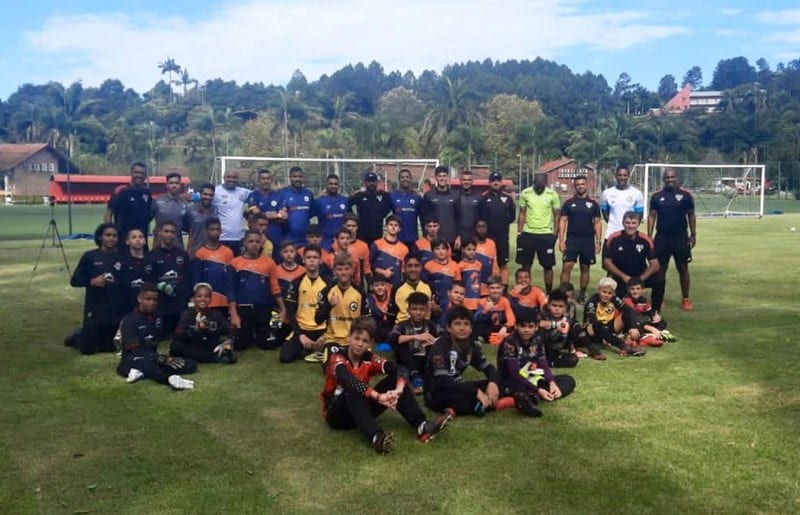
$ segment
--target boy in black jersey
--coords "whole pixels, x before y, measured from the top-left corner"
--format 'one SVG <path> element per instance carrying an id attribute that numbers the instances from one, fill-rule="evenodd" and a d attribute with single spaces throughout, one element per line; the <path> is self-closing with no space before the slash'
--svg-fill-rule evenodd
<path id="1" fill-rule="evenodd" d="M 123 257 L 117 252 L 118 231 L 112 223 L 104 223 L 97 227 L 94 237 L 97 249 L 86 252 L 75 269 L 70 281 L 71 287 L 85 287 L 85 295 L 82 326 L 79 334 L 68 337 L 65 341 L 68 346 L 77 346 L 81 354 L 92 354 L 98 352 L 111 352 L 115 350 L 114 339 L 123 311 L 121 290 L 123 270 Z"/>
<path id="2" fill-rule="evenodd" d="M 186 307 L 189 299 L 191 284 L 189 256 L 186 251 L 174 244 L 179 229 L 173 221 L 164 221 L 158 229 L 158 236 L 159 246 L 148 253 L 145 259 L 146 269 L 159 290 L 159 300 L 158 304 L 159 314 L 163 316 L 163 333 L 165 337 L 171 336 L 178 323 L 181 314 Z"/>
<path id="3" fill-rule="evenodd" d="M 128 249 L 128 254 L 123 256 L 123 282 L 121 286 L 122 294 L 122 302 L 124 306 L 123 314 L 127 314 L 137 306 L 137 298 L 139 289 L 141 285 L 150 280 L 146 267 L 145 261 L 146 237 L 140 229 L 134 229 L 129 230 L 125 242 Z"/>
<path id="4" fill-rule="evenodd" d="M 408 368 L 411 382 L 415 394 L 422 393 L 424 382 L 423 378 L 427 353 L 428 349 L 432 346 L 436 338 L 441 335 L 442 329 L 435 323 L 426 319 L 429 309 L 430 298 L 422 292 L 413 292 L 408 297 L 408 311 L 409 319 L 399 323 L 390 331 L 387 342 L 392 346 L 397 363 Z"/>
<path id="5" fill-rule="evenodd" d="M 570 394 L 575 389 L 575 380 L 569 375 L 554 375 L 550 369 L 544 347 L 536 340 L 537 322 L 532 313 L 526 311 L 517 322 L 514 332 L 504 340 L 497 354 L 498 371 L 500 378 L 500 388 L 503 395 L 513 396 L 516 407 L 523 415 L 537 417 L 543 415 L 538 406 L 538 400 L 554 401 Z"/>
<path id="6" fill-rule="evenodd" d="M 165 356 L 157 353 L 158 342 L 162 338 L 163 320 L 157 313 L 159 292 L 156 286 L 146 282 L 140 289 L 137 299 L 138 307 L 124 317 L 120 328 L 122 348 L 121 360 L 117 368 L 118 374 L 125 378 L 129 384 L 144 378 L 151 379 L 176 389 L 193 389 L 194 382 L 184 378 L 178 373 L 189 374 L 196 371 L 197 363 L 194 359 Z"/>
<path id="7" fill-rule="evenodd" d="M 449 332 L 436 339 L 428 352 L 426 363 L 424 393 L 426 405 L 433 410 L 461 415 L 483 415 L 485 411 L 495 408 L 499 397 L 498 377 L 497 370 L 485 359 L 480 346 L 472 336 L 472 315 L 466 307 L 455 307 L 448 312 L 447 323 Z M 487 379 L 479 381 L 465 381 L 462 374 L 470 366 L 484 373 Z"/>
<path id="8" fill-rule="evenodd" d="M 323 417 L 331 429 L 349 429 L 358 428 L 378 453 L 388 453 L 393 449 L 395 435 L 383 431 L 375 419 L 388 408 L 397 411 L 416 431 L 418 439 L 425 444 L 441 432 L 453 417 L 448 413 L 428 422 L 407 385 L 408 377 L 406 368 L 386 360 L 368 350 L 375 344 L 375 322 L 367 317 L 354 322 L 350 327 L 347 346 L 333 352 L 326 370 L 324 386 L 321 396 Z M 386 375 L 383 379 L 370 387 L 370 380 L 377 375 Z"/>
<path id="9" fill-rule="evenodd" d="M 203 363 L 221 363 L 230 364 L 236 361 L 233 349 L 232 331 L 229 323 L 221 311 L 209 308 L 213 291 L 211 285 L 207 283 L 199 283 L 194 286 L 193 306 L 183 312 L 174 333 L 174 338 L 170 347 L 170 356 L 176 357 L 191 358 Z"/>
<path id="10" fill-rule="evenodd" d="M 599 280 L 597 293 L 591 296 L 584 307 L 584 320 L 587 334 L 591 342 L 589 349 L 591 356 L 604 343 L 617 348 L 622 356 L 642 356 L 647 352 L 638 345 L 629 345 L 618 336 L 626 327 L 631 327 L 630 318 L 631 314 L 630 309 L 621 298 L 616 295 L 617 283 L 612 277 L 604 277 Z M 636 342 L 640 337 L 638 329 L 631 328 L 628 335 Z"/>
<path id="11" fill-rule="evenodd" d="M 553 290 L 549 296 L 546 310 L 542 311 L 539 318 L 538 329 L 534 337 L 535 345 L 542 348 L 550 367 L 575 367 L 579 362 L 575 347 L 575 340 L 581 329 L 576 320 L 567 315 L 568 300 L 565 292 L 558 290 Z"/>

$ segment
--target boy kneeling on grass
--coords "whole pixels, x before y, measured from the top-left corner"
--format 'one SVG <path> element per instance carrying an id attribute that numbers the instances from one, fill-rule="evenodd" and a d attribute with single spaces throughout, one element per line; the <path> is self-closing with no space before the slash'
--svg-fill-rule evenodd
<path id="1" fill-rule="evenodd" d="M 450 414 L 441 415 L 429 422 L 417 404 L 411 389 L 407 387 L 408 379 L 408 370 L 382 358 L 369 350 L 375 343 L 376 328 L 374 320 L 366 317 L 355 320 L 349 328 L 348 345 L 333 352 L 326 369 L 324 388 L 321 394 L 323 417 L 332 429 L 349 429 L 358 428 L 378 453 L 389 453 L 394 445 L 394 435 L 383 431 L 377 423 L 376 417 L 388 409 L 396 410 L 416 430 L 418 439 L 425 444 L 445 428 L 452 418 Z M 386 375 L 374 387 L 370 386 L 370 380 L 377 375 Z"/>
<path id="2" fill-rule="evenodd" d="M 626 328 L 626 321 L 630 316 L 629 309 L 625 304 L 616 294 L 617 282 L 608 276 L 600 279 L 598 286 L 597 293 L 591 296 L 584 307 L 584 321 L 586 325 L 586 330 L 590 343 L 588 348 L 590 356 L 600 359 L 600 346 L 605 343 L 618 349 L 620 356 L 643 356 L 646 351 L 637 345 L 630 345 L 617 336 Z M 629 337 L 635 340 L 639 340 L 639 330 L 633 327 L 629 332 Z"/>
<path id="3" fill-rule="evenodd" d="M 197 368 L 197 361 L 190 358 L 170 357 L 158 354 L 157 349 L 164 325 L 162 317 L 156 314 L 159 292 L 155 284 L 145 283 L 140 289 L 137 297 L 138 307 L 123 318 L 120 329 L 122 349 L 121 360 L 117 368 L 118 374 L 125 378 L 129 384 L 144 378 L 151 379 L 176 389 L 191 389 L 195 386 L 193 381 L 180 377 L 179 373 L 187 374 L 195 372 Z"/>
<path id="4" fill-rule="evenodd" d="M 554 401 L 567 396 L 575 390 L 575 381 L 570 375 L 554 375 L 550 369 L 545 347 L 537 337 L 542 330 L 537 327 L 537 319 L 533 313 L 525 311 L 517 321 L 514 332 L 504 340 L 497 355 L 501 394 L 513 397 L 517 410 L 525 416 L 540 417 L 542 413 L 538 406 L 538 400 Z"/>

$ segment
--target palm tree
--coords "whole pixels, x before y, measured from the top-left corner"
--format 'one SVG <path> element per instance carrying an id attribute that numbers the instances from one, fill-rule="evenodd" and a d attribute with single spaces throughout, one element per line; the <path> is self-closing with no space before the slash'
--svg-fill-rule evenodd
<path id="1" fill-rule="evenodd" d="M 181 66 L 176 63 L 175 60 L 168 56 L 164 61 L 157 64 L 158 68 L 161 69 L 161 75 L 168 74 L 168 82 L 170 94 L 170 102 L 171 104 L 174 100 L 172 88 L 172 72 L 181 73 Z"/>

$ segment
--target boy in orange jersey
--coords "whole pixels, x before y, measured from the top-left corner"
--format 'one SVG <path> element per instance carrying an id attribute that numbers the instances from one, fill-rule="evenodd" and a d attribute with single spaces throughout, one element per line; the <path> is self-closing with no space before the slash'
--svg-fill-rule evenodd
<path id="1" fill-rule="evenodd" d="M 509 290 L 509 296 L 514 314 L 516 318 L 520 318 L 522 313 L 527 313 L 534 319 L 538 319 L 539 314 L 546 306 L 547 302 L 547 298 L 543 290 L 531 283 L 531 278 L 530 271 L 524 268 L 519 268 L 515 274 L 515 286 Z"/>
<path id="2" fill-rule="evenodd" d="M 440 226 L 438 220 L 434 218 L 431 218 L 424 222 L 423 230 L 423 234 L 416 242 L 415 246 L 423 267 L 427 261 L 433 259 L 432 242 L 435 240 L 439 239 L 439 230 Z"/>
<path id="3" fill-rule="evenodd" d="M 461 279 L 465 288 L 465 294 L 463 300 L 463 305 L 473 312 L 477 310 L 478 304 L 482 295 L 481 272 L 483 265 L 476 258 L 476 252 L 477 242 L 475 238 L 470 238 L 462 242 L 462 260 L 458 264 L 461 275 Z M 448 308 L 450 307 L 448 302 Z"/>
<path id="4" fill-rule="evenodd" d="M 422 274 L 422 280 L 429 284 L 433 293 L 433 298 L 438 308 L 434 315 L 438 316 L 447 309 L 447 297 L 450 287 L 454 281 L 461 281 L 461 274 L 458 265 L 449 258 L 450 250 L 450 246 L 445 240 L 437 239 L 432 244 L 434 258 L 425 264 Z"/>
<path id="5" fill-rule="evenodd" d="M 218 217 L 211 217 L 205 221 L 205 243 L 196 251 L 194 260 L 192 261 L 193 269 L 192 278 L 195 285 L 202 283 L 207 283 L 212 287 L 211 299 L 207 309 L 217 311 L 223 311 L 227 317 L 228 301 L 225 293 L 228 287 L 229 265 L 234 258 L 232 250 L 220 242 L 221 228 L 221 223 Z"/>
<path id="6" fill-rule="evenodd" d="M 376 417 L 388 409 L 397 411 L 412 427 L 416 428 L 417 438 L 425 444 L 439 434 L 453 418 L 449 413 L 437 417 L 429 422 L 418 405 L 408 385 L 408 372 L 405 367 L 399 366 L 374 354 L 369 350 L 375 343 L 375 328 L 371 319 L 356 320 L 349 329 L 348 344 L 332 354 L 330 362 L 325 371 L 325 383 L 321 394 L 323 418 L 331 429 L 359 429 L 377 453 L 389 453 L 394 448 L 394 435 L 383 431 L 377 423 Z M 370 380 L 377 375 L 386 376 L 371 387 Z"/>
<path id="7" fill-rule="evenodd" d="M 378 342 L 385 342 L 394 325 L 395 315 L 391 309 L 391 298 L 392 286 L 387 279 L 379 274 L 376 274 L 373 278 L 372 288 L 368 295 L 368 303 L 371 314 L 376 323 L 377 329 L 376 337 Z"/>
<path id="8" fill-rule="evenodd" d="M 310 246 L 314 246 L 320 249 L 320 275 L 328 282 L 332 282 L 333 278 L 333 269 L 332 271 L 334 253 L 322 247 L 322 233 L 319 224 L 311 224 L 306 232 L 306 242 L 304 246 L 297 248 L 297 253 L 296 260 L 299 264 L 304 265 L 304 253 L 306 248 Z"/>
<path id="9" fill-rule="evenodd" d="M 476 258 L 482 265 L 480 280 L 482 285 L 482 296 L 488 295 L 488 281 L 490 277 L 500 275 L 500 270 L 498 264 L 497 249 L 495 241 L 488 237 L 488 225 L 486 221 L 482 220 L 477 220 L 474 225 L 476 238 Z M 500 276 L 504 280 L 503 284 L 507 289 L 507 274 L 506 277 Z"/>
<path id="10" fill-rule="evenodd" d="M 494 276 L 489 279 L 488 285 L 489 295 L 480 301 L 475 315 L 476 327 L 476 334 L 492 345 L 499 345 L 515 326 L 515 317 L 509 301 L 503 294 L 504 288 L 500 276 Z"/>
<path id="11" fill-rule="evenodd" d="M 402 268 L 404 259 L 409 251 L 406 245 L 399 241 L 398 236 L 401 229 L 401 223 L 399 217 L 391 215 L 386 218 L 384 236 L 371 244 L 370 251 L 370 265 L 373 272 L 373 277 L 381 276 L 390 283 L 391 286 L 396 288 L 400 285 L 403 279 Z"/>
<path id="12" fill-rule="evenodd" d="M 348 248 L 349 253 L 356 259 L 360 260 L 360 282 L 356 283 L 363 288 L 365 284 L 370 285 L 372 273 L 369 257 L 369 246 L 363 241 L 357 238 L 357 234 L 359 226 L 358 216 L 354 214 L 348 214 L 343 219 L 343 227 L 347 229 L 350 233 L 350 242 Z M 338 252 L 333 247 L 333 253 Z"/>
<path id="13" fill-rule="evenodd" d="M 295 246 L 293 242 L 289 240 L 284 240 L 280 245 L 280 250 L 281 262 L 276 267 L 276 274 L 281 292 L 281 296 L 286 299 L 295 294 L 293 290 L 295 280 L 305 273 L 305 268 L 297 263 L 296 257 L 297 255 Z M 280 320 L 278 311 L 273 311 L 270 315 L 270 335 L 268 339 L 268 347 L 272 348 L 276 348 L 282 345 L 290 334 L 292 330 L 292 325 L 287 321 Z"/>
<path id="14" fill-rule="evenodd" d="M 353 282 L 363 289 L 364 281 L 371 282 L 371 269 L 369 259 L 369 251 L 364 242 L 359 240 L 353 241 L 352 231 L 348 228 L 344 226 L 337 232 L 332 248 L 332 254 L 325 263 L 328 266 L 333 270 L 333 262 L 337 254 L 344 252 L 351 257 L 353 266 Z"/>
<path id="15" fill-rule="evenodd" d="M 246 232 L 244 240 L 244 254 L 232 260 L 230 266 L 228 293 L 230 319 L 232 327 L 238 330 L 238 336 L 235 346 L 236 350 L 243 350 L 254 344 L 263 349 L 270 348 L 267 340 L 269 333 L 269 314 L 277 304 L 281 319 L 286 320 L 285 306 L 281 294 L 274 261 L 262 253 L 263 237 L 258 231 L 250 229 Z"/>

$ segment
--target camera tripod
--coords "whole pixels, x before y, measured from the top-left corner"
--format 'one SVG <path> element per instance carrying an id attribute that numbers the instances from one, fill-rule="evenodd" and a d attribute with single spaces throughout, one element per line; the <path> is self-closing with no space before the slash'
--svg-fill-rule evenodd
<path id="1" fill-rule="evenodd" d="M 37 270 L 44 250 L 49 239 L 51 243 L 51 247 L 59 247 L 65 268 L 68 276 L 71 277 L 71 271 L 63 245 L 61 235 L 54 215 L 55 205 L 51 199 L 50 210 L 51 218 L 49 222 L 36 258 L 31 274 L 29 282 L 29 286 L 31 285 L 35 274 Z"/>

